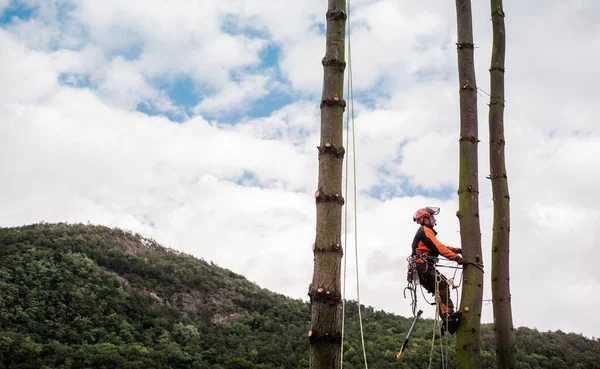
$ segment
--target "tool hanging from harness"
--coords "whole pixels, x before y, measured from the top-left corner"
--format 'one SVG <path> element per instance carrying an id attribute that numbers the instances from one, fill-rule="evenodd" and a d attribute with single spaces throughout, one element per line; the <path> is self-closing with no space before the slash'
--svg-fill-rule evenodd
<path id="1" fill-rule="evenodd" d="M 413 316 L 416 316 L 417 300 L 417 296 L 416 292 L 417 286 L 421 285 L 417 269 L 417 260 L 421 260 L 425 262 L 428 269 L 431 265 L 434 269 L 438 261 L 438 258 L 433 256 L 421 254 L 419 255 L 412 255 L 407 258 L 408 265 L 407 272 L 407 280 L 408 284 L 404 291 L 404 298 L 406 298 L 406 290 L 410 291 L 411 297 L 411 304 Z M 435 302 L 427 302 L 431 305 L 435 305 Z"/>

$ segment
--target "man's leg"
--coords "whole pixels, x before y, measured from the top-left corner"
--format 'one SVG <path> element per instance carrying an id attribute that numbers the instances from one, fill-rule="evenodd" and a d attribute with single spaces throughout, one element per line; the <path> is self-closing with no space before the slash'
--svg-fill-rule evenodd
<path id="1" fill-rule="evenodd" d="M 435 277 L 435 270 L 433 265 L 425 263 L 417 263 L 417 270 L 420 284 L 430 293 L 435 295 L 436 278 Z"/>
<path id="2" fill-rule="evenodd" d="M 447 278 L 441 273 L 437 272 L 438 286 L 441 301 L 440 308 L 440 315 L 442 316 L 445 314 L 453 312 L 454 306 L 450 296 L 449 286 Z"/>
<path id="3" fill-rule="evenodd" d="M 442 329 L 443 332 L 446 328 L 450 334 L 455 333 L 458 327 L 458 321 L 463 313 L 459 312 L 454 312 L 454 306 L 452 301 L 450 297 L 450 293 L 449 284 L 447 278 L 442 274 L 438 272 L 438 279 L 439 283 L 438 285 L 440 296 L 441 301 L 440 308 L 440 314 L 443 322 Z"/>

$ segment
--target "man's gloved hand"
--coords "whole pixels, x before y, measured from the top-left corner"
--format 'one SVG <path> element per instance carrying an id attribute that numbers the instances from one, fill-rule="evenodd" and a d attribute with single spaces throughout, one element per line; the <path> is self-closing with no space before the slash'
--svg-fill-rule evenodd
<path id="1" fill-rule="evenodd" d="M 456 253 L 462 254 L 462 249 L 461 248 L 457 248 L 455 252 Z"/>
<path id="2" fill-rule="evenodd" d="M 464 264 L 465 262 L 465 260 L 459 255 L 457 255 L 454 261 L 455 261 L 460 265 Z"/>

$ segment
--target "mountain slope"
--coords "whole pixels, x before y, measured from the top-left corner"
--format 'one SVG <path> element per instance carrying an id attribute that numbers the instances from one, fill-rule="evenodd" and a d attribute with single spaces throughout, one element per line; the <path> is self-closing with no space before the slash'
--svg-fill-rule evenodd
<path id="1" fill-rule="evenodd" d="M 309 347 L 306 334 L 311 325 L 308 303 L 265 290 L 241 276 L 208 262 L 165 248 L 153 241 L 118 229 L 78 224 L 42 224 L 0 229 L 0 368 L 307 368 Z M 363 323 L 368 364 L 378 368 L 428 368 L 433 321 L 425 320 L 418 323 L 411 339 L 410 347 L 400 362 L 394 356 L 413 320 L 363 307 Z M 520 327 L 517 332 L 519 350 L 519 365 L 523 368 L 595 368 L 600 359 L 600 342 L 577 335 L 559 332 L 543 333 Z M 344 368 L 364 368 L 357 304 L 346 304 Z M 484 325 L 482 334 L 485 366 L 493 367 L 493 334 L 489 325 Z M 441 367 L 439 344 L 436 340 L 432 366 Z M 449 341 L 449 365 L 454 365 L 452 336 Z"/>

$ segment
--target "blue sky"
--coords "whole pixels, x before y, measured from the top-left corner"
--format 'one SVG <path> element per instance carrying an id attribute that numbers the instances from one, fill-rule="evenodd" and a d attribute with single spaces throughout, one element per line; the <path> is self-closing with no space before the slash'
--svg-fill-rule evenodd
<path id="1" fill-rule="evenodd" d="M 26 4 L 13 0 L 12 0 L 10 6 L 2 11 L 0 14 L 0 24 L 5 25 L 12 22 L 15 17 L 23 20 L 27 20 L 31 17 L 33 12 L 33 8 L 26 5 Z"/>

